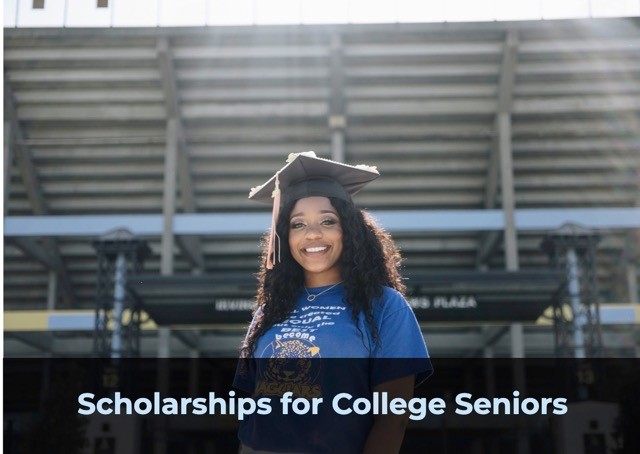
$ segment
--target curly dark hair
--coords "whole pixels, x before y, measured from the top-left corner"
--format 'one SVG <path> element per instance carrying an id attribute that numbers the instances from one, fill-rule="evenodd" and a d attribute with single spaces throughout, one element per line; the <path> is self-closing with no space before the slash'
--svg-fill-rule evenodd
<path id="1" fill-rule="evenodd" d="M 340 219 L 343 235 L 343 248 L 340 260 L 340 270 L 346 295 L 344 299 L 356 321 L 361 311 L 365 316 L 365 321 L 369 325 L 374 340 L 378 343 L 378 332 L 373 322 L 372 307 L 373 299 L 382 295 L 384 286 L 391 287 L 404 295 L 406 289 L 399 271 L 402 259 L 398 250 L 390 235 L 375 223 L 368 213 L 355 207 L 353 203 L 330 197 L 330 203 L 336 210 Z M 254 320 L 241 347 L 241 357 L 249 357 L 254 353 L 258 339 L 272 326 L 283 321 L 288 317 L 296 302 L 296 298 L 304 283 L 304 270 L 294 259 L 289 248 L 289 219 L 296 200 L 281 208 L 276 228 L 280 238 L 281 260 L 272 270 L 266 268 L 269 232 L 263 238 L 263 249 L 261 267 L 257 275 L 259 281 L 256 306 L 253 312 Z"/>

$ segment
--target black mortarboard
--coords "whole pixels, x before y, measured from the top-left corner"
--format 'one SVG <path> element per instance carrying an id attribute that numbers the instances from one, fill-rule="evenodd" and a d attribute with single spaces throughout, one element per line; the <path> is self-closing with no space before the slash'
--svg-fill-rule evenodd
<path id="1" fill-rule="evenodd" d="M 277 235 L 275 228 L 281 203 L 288 203 L 302 198 L 314 196 L 335 197 L 351 202 L 351 195 L 355 194 L 370 182 L 380 176 L 375 167 L 363 165 L 354 166 L 317 157 L 313 151 L 300 153 L 293 153 L 289 155 L 286 165 L 264 184 L 251 189 L 249 198 L 260 202 L 273 204 L 271 235 L 268 254 L 267 266 L 270 270 L 275 262 L 273 255 L 275 248 L 275 239 Z"/>

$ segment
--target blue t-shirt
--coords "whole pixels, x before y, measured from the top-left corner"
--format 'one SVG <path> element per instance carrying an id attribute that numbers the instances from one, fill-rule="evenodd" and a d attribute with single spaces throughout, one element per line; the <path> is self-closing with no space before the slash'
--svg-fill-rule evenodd
<path id="1" fill-rule="evenodd" d="M 372 415 L 337 415 L 330 410 L 333 397 L 340 393 L 350 393 L 354 399 L 361 397 L 371 398 L 373 390 L 379 384 L 410 375 L 416 375 L 416 385 L 428 377 L 433 370 L 422 334 L 412 309 L 400 293 L 393 289 L 384 287 L 382 296 L 372 302 L 373 322 L 377 329 L 379 338 L 376 343 L 362 313 L 355 322 L 350 308 L 343 300 L 345 293 L 343 285 L 327 290 L 332 286 L 308 289 L 309 293 L 317 295 L 328 290 L 310 303 L 304 288 L 299 294 L 295 306 L 286 320 L 273 326 L 258 340 L 253 358 L 241 361 L 234 382 L 234 386 L 250 393 L 256 398 L 270 397 L 274 411 L 268 416 L 252 415 L 241 421 L 239 439 L 250 448 L 277 452 L 350 453 L 361 452 L 374 419 Z M 295 397 L 313 398 L 322 397 L 324 401 L 317 415 L 280 415 L 279 398 L 287 391 L 293 392 Z M 271 358 L 312 358 L 312 360 L 281 360 Z"/>

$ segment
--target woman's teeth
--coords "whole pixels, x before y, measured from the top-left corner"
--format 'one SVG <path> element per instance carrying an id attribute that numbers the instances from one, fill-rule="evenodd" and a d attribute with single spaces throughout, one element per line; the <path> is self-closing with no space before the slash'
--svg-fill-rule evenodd
<path id="1" fill-rule="evenodd" d="M 306 248 L 305 251 L 309 253 L 320 252 L 324 251 L 328 248 L 326 247 L 315 247 L 311 248 Z"/>

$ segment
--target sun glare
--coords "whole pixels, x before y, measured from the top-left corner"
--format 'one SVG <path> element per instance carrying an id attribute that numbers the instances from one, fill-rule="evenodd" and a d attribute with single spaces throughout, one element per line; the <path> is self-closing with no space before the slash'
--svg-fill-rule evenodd
<path id="1" fill-rule="evenodd" d="M 640 16 L 640 0 L 397 0 L 393 1 L 373 0 L 109 0 L 106 7 L 98 8 L 98 0 L 44 0 L 44 8 L 34 8 L 34 0 L 3 0 L 4 27 L 133 27 L 197 26 L 295 24 L 401 23 L 489 21 L 540 20 L 598 17 L 631 16 Z"/>

